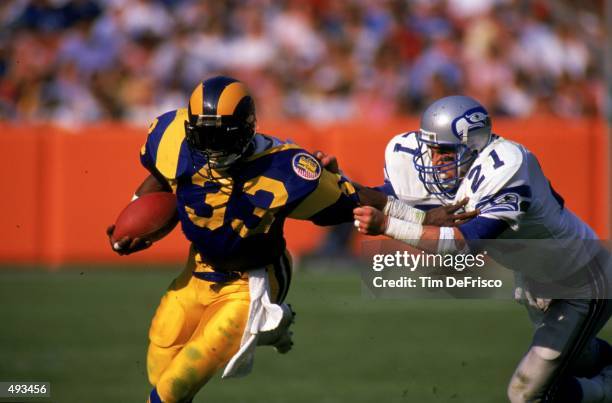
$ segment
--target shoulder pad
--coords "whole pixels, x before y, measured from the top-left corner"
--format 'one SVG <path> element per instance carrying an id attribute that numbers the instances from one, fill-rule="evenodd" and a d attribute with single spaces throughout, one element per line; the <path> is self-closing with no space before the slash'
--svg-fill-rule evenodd
<path id="1" fill-rule="evenodd" d="M 531 198 L 530 180 L 524 156 L 524 148 L 516 143 L 501 139 L 497 139 L 483 150 L 470 169 L 463 181 L 455 199 L 459 200 L 469 196 L 468 209 L 480 208 L 483 216 L 490 218 L 494 216 L 506 220 L 510 225 L 512 229 L 518 228 L 517 220 L 521 213 L 527 209 Z"/>
<path id="2" fill-rule="evenodd" d="M 322 167 L 316 158 L 295 144 L 285 143 L 280 143 L 279 145 L 271 147 L 264 151 L 248 158 L 249 171 L 257 174 L 275 179 L 283 183 L 288 195 L 288 204 L 298 200 L 306 196 L 316 188 L 322 172 Z"/>
<path id="3" fill-rule="evenodd" d="M 473 164 L 464 180 L 469 187 L 470 193 L 473 197 L 480 198 L 494 194 L 502 188 L 513 184 L 515 177 L 523 164 L 523 155 L 520 149 L 513 144 L 495 144 L 484 149 Z"/>
<path id="4" fill-rule="evenodd" d="M 389 158 L 393 155 L 398 155 L 407 154 L 413 156 L 418 150 L 418 145 L 416 137 L 417 131 L 412 131 L 396 135 L 391 139 L 387 145 L 385 153 Z"/>
<path id="5" fill-rule="evenodd" d="M 186 109 L 182 108 L 177 110 L 171 111 L 161 115 L 153 121 L 149 128 L 149 132 L 146 143 L 141 150 L 141 160 L 144 166 L 148 169 L 155 169 L 168 179 L 172 180 L 180 176 L 188 169 L 190 160 L 188 150 L 185 141 L 185 133 L 184 122 L 186 119 Z"/>

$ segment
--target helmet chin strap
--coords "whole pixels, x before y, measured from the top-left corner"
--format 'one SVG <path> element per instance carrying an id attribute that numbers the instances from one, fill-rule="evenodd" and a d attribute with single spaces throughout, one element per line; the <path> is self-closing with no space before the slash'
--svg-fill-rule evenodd
<path id="1" fill-rule="evenodd" d="M 249 149 L 253 142 L 252 138 L 251 141 L 247 142 L 243 147 L 238 153 L 230 153 L 226 155 L 219 158 L 219 161 L 215 158 L 211 158 L 212 152 L 204 152 L 207 156 L 208 164 L 209 168 L 220 170 L 224 170 L 228 168 L 237 162 L 241 159 L 247 156 Z"/>
<path id="2" fill-rule="evenodd" d="M 189 147 L 190 152 L 194 169 L 198 175 L 209 181 L 217 183 L 221 186 L 221 190 L 222 192 L 224 187 L 230 186 L 230 192 L 233 182 L 232 177 L 224 173 L 233 165 L 238 162 L 243 158 L 248 156 L 247 154 L 250 148 L 253 144 L 253 140 L 246 144 L 241 153 L 235 153 L 229 154 L 224 158 L 228 161 L 224 161 L 222 165 L 214 162 L 214 158 L 211 158 L 209 153 L 205 151 L 196 152 L 203 156 L 206 160 L 205 164 L 202 168 L 198 169 L 195 162 L 193 149 Z M 203 174 L 201 169 L 205 167 L 204 174 Z"/>
<path id="3" fill-rule="evenodd" d="M 206 153 L 207 157 L 208 165 L 209 169 L 224 170 L 228 168 L 238 160 L 240 159 L 241 155 L 236 153 L 228 154 L 219 157 L 215 157 L 210 153 Z"/>

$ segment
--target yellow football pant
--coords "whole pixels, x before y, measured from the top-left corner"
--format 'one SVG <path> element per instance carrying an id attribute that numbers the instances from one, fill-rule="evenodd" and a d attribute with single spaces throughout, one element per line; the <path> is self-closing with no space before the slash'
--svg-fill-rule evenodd
<path id="1" fill-rule="evenodd" d="M 248 273 L 244 273 L 241 278 L 231 282 L 222 284 L 201 280 L 192 275 L 193 271 L 211 271 L 211 267 L 202 263 L 199 254 L 192 252 L 184 270 L 172 283 L 163 297 L 152 321 L 149 333 L 150 342 L 147 357 L 147 367 L 149 380 L 164 403 L 176 403 L 188 401 L 202 388 L 218 369 L 224 367 L 234 354 L 238 351 L 248 316 L 250 302 L 248 280 Z M 271 291 L 271 298 L 276 301 L 286 295 L 290 278 L 290 261 L 287 253 L 282 259 L 286 264 L 269 265 L 268 269 Z"/>

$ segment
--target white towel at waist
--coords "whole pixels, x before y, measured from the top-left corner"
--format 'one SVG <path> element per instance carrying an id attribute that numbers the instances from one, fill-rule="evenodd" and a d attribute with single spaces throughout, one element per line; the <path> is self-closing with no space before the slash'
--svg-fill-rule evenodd
<path id="1" fill-rule="evenodd" d="M 241 345 L 238 351 L 230 360 L 226 366 L 221 378 L 239 377 L 248 375 L 251 371 L 253 365 L 255 350 L 259 333 L 272 330 L 278 327 L 283 317 L 283 311 L 280 305 L 275 304 L 270 301 L 270 291 L 268 279 L 268 275 L 265 268 L 253 270 L 248 272 L 249 280 L 250 304 L 249 315 L 241 341 Z"/>

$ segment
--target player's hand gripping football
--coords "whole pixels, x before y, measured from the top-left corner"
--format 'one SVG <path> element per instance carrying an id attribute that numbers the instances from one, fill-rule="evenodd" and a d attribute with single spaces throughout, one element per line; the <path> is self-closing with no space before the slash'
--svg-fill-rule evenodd
<path id="1" fill-rule="evenodd" d="M 114 252 L 118 253 L 120 255 L 128 255 L 148 248 L 152 245 L 151 241 L 141 238 L 132 238 L 125 236 L 118 240 L 113 241 L 113 234 L 115 229 L 115 225 L 111 225 L 107 228 L 106 232 L 108 236 L 110 245 Z"/>

